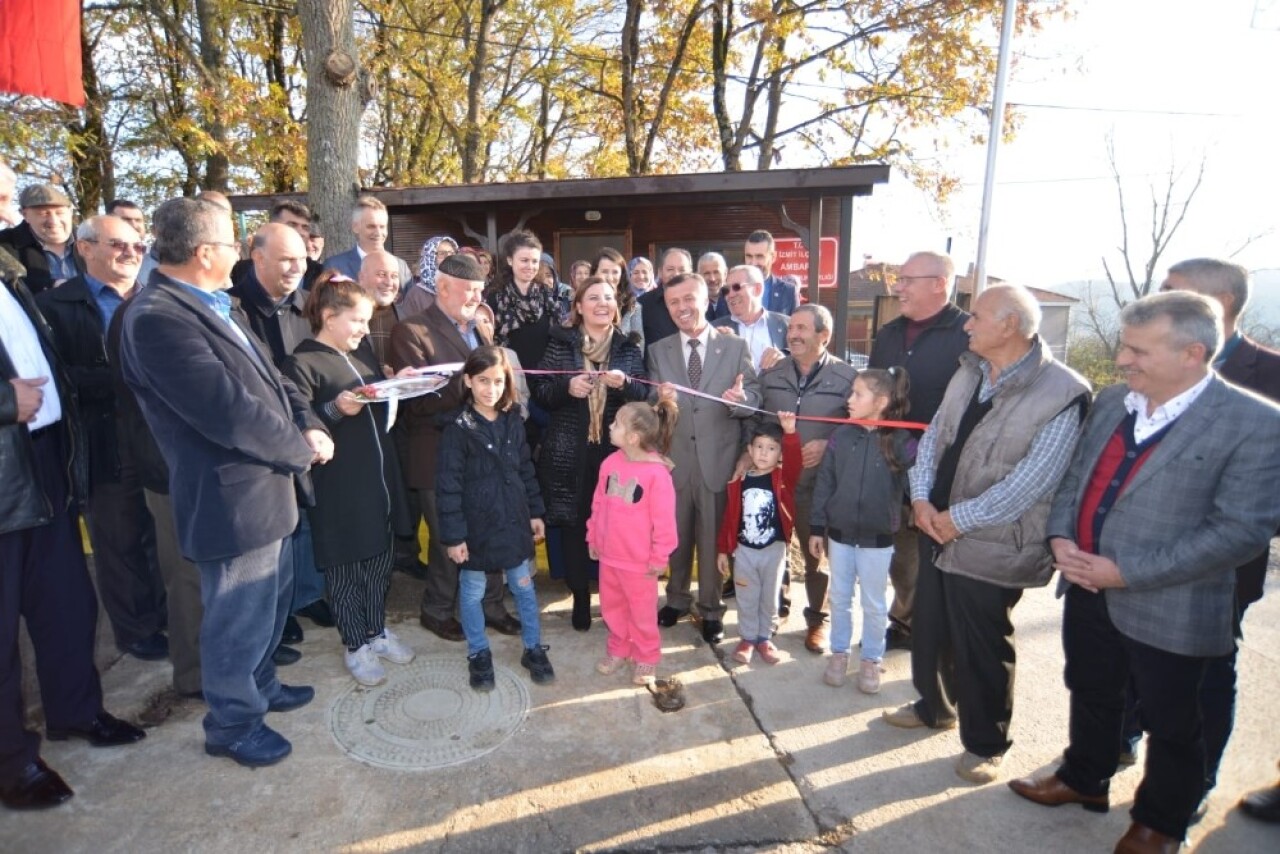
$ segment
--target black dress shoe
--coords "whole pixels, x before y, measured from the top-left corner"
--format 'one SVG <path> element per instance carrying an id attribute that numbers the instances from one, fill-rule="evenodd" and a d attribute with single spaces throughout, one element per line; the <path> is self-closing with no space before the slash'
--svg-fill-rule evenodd
<path id="1" fill-rule="evenodd" d="M 143 661 L 155 661 L 167 659 L 169 655 L 169 646 L 167 637 L 161 632 L 157 631 L 150 636 L 120 647 L 122 651 Z"/>
<path id="2" fill-rule="evenodd" d="M 704 619 L 702 622 L 702 638 L 709 644 L 718 644 L 723 640 L 724 634 L 722 621 L 717 619 Z"/>
<path id="3" fill-rule="evenodd" d="M 736 598 L 736 585 L 733 577 L 732 576 L 724 582 L 721 593 L 721 599 L 727 599 Z"/>
<path id="4" fill-rule="evenodd" d="M 293 648 L 280 643 L 272 654 L 273 663 L 277 666 L 286 666 L 294 664 L 301 659 L 303 653 Z"/>
<path id="5" fill-rule="evenodd" d="M 49 808 L 60 804 L 71 798 L 74 793 L 61 777 L 39 758 L 24 767 L 12 782 L 0 787 L 0 799 L 7 808 L 20 810 Z"/>
<path id="6" fill-rule="evenodd" d="M 688 613 L 670 606 L 664 606 L 658 611 L 657 620 L 659 625 L 663 627 L 673 627 L 681 618 Z"/>
<path id="7" fill-rule="evenodd" d="M 499 617 L 485 617 L 485 625 L 504 635 L 513 636 L 520 635 L 522 631 L 522 626 L 519 620 L 510 614 L 504 614 Z"/>
<path id="8" fill-rule="evenodd" d="M 328 604 L 324 599 L 320 599 L 294 612 L 296 616 L 306 617 L 318 626 L 325 628 L 334 627 L 336 623 Z"/>
<path id="9" fill-rule="evenodd" d="M 281 639 L 281 643 L 286 644 L 297 644 L 302 642 L 304 638 L 304 633 L 300 625 L 295 617 L 290 614 L 286 619 Z"/>
<path id="10" fill-rule="evenodd" d="M 291 711 L 306 705 L 311 702 L 315 695 L 314 687 L 306 686 L 290 686 L 281 684 L 279 694 L 269 702 L 268 711 L 279 713 Z"/>
<path id="11" fill-rule="evenodd" d="M 108 747 L 134 743 L 146 737 L 146 733 L 141 729 L 102 711 L 87 726 L 71 728 L 47 728 L 46 737 L 52 741 L 62 741 L 72 737 L 85 739 L 94 747 Z"/>
<path id="12" fill-rule="evenodd" d="M 402 562 L 395 564 L 394 570 L 405 574 L 417 580 L 425 580 L 427 577 L 427 565 L 420 560 L 415 558 L 412 562 Z"/>
<path id="13" fill-rule="evenodd" d="M 465 640 L 465 635 L 459 622 L 452 617 L 442 620 L 421 612 L 420 619 L 421 626 L 444 640 L 454 642 L 459 642 Z"/>
<path id="14" fill-rule="evenodd" d="M 895 650 L 903 650 L 910 651 L 912 646 L 911 633 L 897 626 L 890 626 L 886 632 L 886 649 Z"/>
<path id="15" fill-rule="evenodd" d="M 1258 820 L 1270 823 L 1280 823 L 1280 784 L 1248 794 L 1239 802 L 1239 809 L 1246 815 Z"/>

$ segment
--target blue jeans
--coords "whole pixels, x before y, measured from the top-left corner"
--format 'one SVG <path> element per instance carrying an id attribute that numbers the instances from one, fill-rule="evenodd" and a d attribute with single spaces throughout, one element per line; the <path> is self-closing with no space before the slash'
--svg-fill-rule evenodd
<path id="1" fill-rule="evenodd" d="M 855 583 L 860 584 L 863 622 L 860 659 L 880 662 L 884 654 L 888 613 L 887 596 L 889 570 L 894 548 L 867 548 L 850 546 L 829 539 L 831 636 L 831 650 L 835 653 L 849 653 L 851 644 L 853 617 L 853 599 Z"/>
<path id="2" fill-rule="evenodd" d="M 304 509 L 300 509 L 300 523 L 291 538 L 293 543 L 293 588 L 290 594 L 290 613 L 295 612 L 323 598 L 325 593 L 325 583 L 324 578 L 315 565 L 314 548 L 308 515 Z"/>
<path id="3" fill-rule="evenodd" d="M 209 711 L 203 720 L 207 743 L 224 747 L 261 727 L 269 703 L 281 690 L 272 658 L 288 614 L 293 577 L 292 537 L 227 559 L 197 563 L 201 578 L 203 612 L 200 652 L 203 690 Z"/>
<path id="4" fill-rule="evenodd" d="M 489 648 L 485 630 L 485 620 L 482 603 L 486 588 L 486 572 L 464 569 L 459 571 L 459 604 L 460 620 L 467 642 L 469 656 Z M 513 595 L 522 627 L 522 638 L 525 649 L 540 645 L 539 609 L 529 560 L 504 572 L 506 581 Z"/>

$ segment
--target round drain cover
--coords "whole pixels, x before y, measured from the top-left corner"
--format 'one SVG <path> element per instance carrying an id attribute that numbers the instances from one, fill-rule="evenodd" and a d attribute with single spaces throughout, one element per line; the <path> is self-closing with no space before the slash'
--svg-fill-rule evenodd
<path id="1" fill-rule="evenodd" d="M 496 689 L 485 694 L 471 690 L 466 660 L 458 656 L 420 655 L 411 664 L 387 667 L 388 681 L 370 689 L 354 683 L 329 708 L 329 727 L 339 745 L 352 757 L 375 766 L 396 769 L 434 769 L 463 763 L 489 753 L 511 737 L 523 722 L 531 704 L 525 683 L 512 671 L 495 663 Z"/>

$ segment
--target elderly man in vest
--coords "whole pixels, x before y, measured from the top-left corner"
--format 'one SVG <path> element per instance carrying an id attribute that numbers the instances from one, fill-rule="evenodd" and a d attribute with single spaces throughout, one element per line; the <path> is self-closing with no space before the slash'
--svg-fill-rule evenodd
<path id="1" fill-rule="evenodd" d="M 1022 287 L 997 286 L 980 295 L 965 326 L 971 344 L 920 444 L 909 482 L 916 522 L 922 533 L 912 651 L 913 683 L 922 699 L 884 714 L 885 721 L 898 727 L 952 728 L 958 715 L 963 752 L 955 767 L 959 777 L 982 784 L 997 779 L 1002 756 L 1011 746 L 1008 730 L 1012 712 L 1015 653 L 1011 613 L 1026 588 L 1046 585 L 1054 569 L 1044 533 L 1054 487 L 1067 468 L 1089 400 L 1088 382 L 1054 359 L 1047 344 L 1037 334 L 1041 313 L 1033 297 Z"/>
<path id="2" fill-rule="evenodd" d="M 1216 301 L 1196 293 L 1170 292 L 1150 296 L 1129 305 L 1121 312 L 1122 331 L 1116 363 L 1125 381 L 1100 392 L 1071 465 L 1056 492 L 1046 530 L 1057 567 L 1062 571 L 1064 671 L 1070 694 L 1070 742 L 1054 774 L 1013 781 L 1009 785 L 1020 796 L 1047 806 L 1077 803 L 1096 813 L 1109 809 L 1109 783 L 1119 764 L 1125 685 L 1132 677 L 1148 739 L 1145 773 L 1130 811 L 1132 823 L 1115 852 L 1177 852 L 1206 786 L 1206 755 L 1200 688 L 1214 659 L 1232 654 L 1236 616 L 1236 568 L 1266 547 L 1280 520 L 1280 411 L 1273 403 L 1223 381 L 1211 367 L 1222 338 L 1222 310 Z"/>

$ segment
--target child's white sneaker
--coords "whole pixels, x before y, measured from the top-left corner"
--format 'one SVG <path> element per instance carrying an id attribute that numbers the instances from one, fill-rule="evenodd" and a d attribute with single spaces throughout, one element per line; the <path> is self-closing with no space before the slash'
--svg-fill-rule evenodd
<path id="1" fill-rule="evenodd" d="M 387 675 L 377 655 L 373 650 L 370 644 L 366 644 L 354 651 L 346 651 L 344 657 L 346 667 L 359 684 L 368 687 L 373 687 L 386 681 Z"/>
<path id="2" fill-rule="evenodd" d="M 823 676 L 823 682 L 833 687 L 840 687 L 844 685 L 848 666 L 849 653 L 832 653 L 829 658 Z"/>
<path id="3" fill-rule="evenodd" d="M 390 629 L 384 629 L 383 635 L 370 640 L 369 645 L 375 655 L 396 664 L 407 664 L 414 660 L 415 654 L 413 650 L 402 642 Z"/>
<path id="4" fill-rule="evenodd" d="M 656 665 L 648 663 L 636 662 L 634 666 L 633 675 L 633 684 L 643 686 L 647 686 L 653 684 L 656 678 Z"/>
<path id="5" fill-rule="evenodd" d="M 879 692 L 881 685 L 880 675 L 881 669 L 879 662 L 862 659 L 856 685 L 860 691 L 867 694 L 875 694 Z"/>

